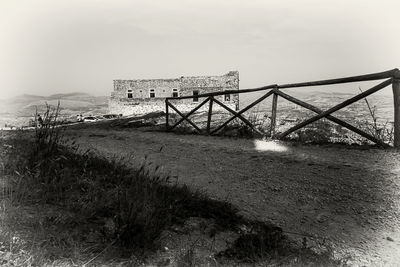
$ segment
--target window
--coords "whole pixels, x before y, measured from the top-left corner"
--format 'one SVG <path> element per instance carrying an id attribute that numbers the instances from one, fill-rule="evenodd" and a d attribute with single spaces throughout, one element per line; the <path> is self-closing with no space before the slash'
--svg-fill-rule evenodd
<path id="1" fill-rule="evenodd" d="M 129 89 L 127 92 L 127 98 L 132 98 L 133 97 L 132 90 Z"/>
<path id="2" fill-rule="evenodd" d="M 150 89 L 150 98 L 155 98 L 155 90 L 154 89 Z"/>
<path id="3" fill-rule="evenodd" d="M 193 96 L 193 102 L 198 102 L 199 100 L 199 98 L 197 96 L 199 95 L 199 91 L 197 90 L 195 90 L 194 92 L 193 90 L 193 94 L 194 98 Z"/>
<path id="4" fill-rule="evenodd" d="M 225 102 L 229 102 L 230 100 L 230 94 L 225 94 L 224 97 Z"/>
<path id="5" fill-rule="evenodd" d="M 173 89 L 172 96 L 173 97 L 178 97 L 178 90 L 177 89 Z"/>

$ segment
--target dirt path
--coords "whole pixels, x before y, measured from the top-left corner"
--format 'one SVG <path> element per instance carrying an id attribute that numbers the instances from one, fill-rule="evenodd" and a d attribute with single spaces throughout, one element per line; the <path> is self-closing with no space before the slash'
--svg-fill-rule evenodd
<path id="1" fill-rule="evenodd" d="M 161 171 L 193 187 L 203 190 L 212 197 L 230 201 L 240 209 L 243 214 L 260 219 L 271 221 L 280 226 L 286 231 L 311 235 L 327 240 L 333 247 L 338 256 L 352 256 L 348 263 L 358 266 L 399 266 L 400 256 L 400 153 L 393 150 L 387 151 L 376 149 L 363 150 L 350 147 L 300 146 L 252 140 L 186 135 L 177 135 L 172 133 L 146 132 L 135 130 L 123 130 L 82 129 L 67 131 L 69 135 L 77 137 L 78 143 L 84 148 L 89 148 L 101 154 L 109 156 L 116 155 L 121 156 L 134 155 L 133 165 L 144 160 L 145 155 L 149 161 L 161 166 Z M 301 236 L 290 234 L 294 238 L 300 240 Z M 312 246 L 314 241 L 309 241 Z"/>

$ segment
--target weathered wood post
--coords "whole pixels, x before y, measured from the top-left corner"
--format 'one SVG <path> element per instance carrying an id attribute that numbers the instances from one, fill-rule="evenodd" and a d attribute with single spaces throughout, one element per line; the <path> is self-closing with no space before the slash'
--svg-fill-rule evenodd
<path id="1" fill-rule="evenodd" d="M 168 99 L 166 99 L 165 102 L 165 108 L 166 116 L 165 114 L 166 118 L 166 131 L 170 130 L 169 129 L 169 112 Z"/>
<path id="2" fill-rule="evenodd" d="M 396 69 L 393 76 L 392 90 L 393 90 L 394 110 L 394 147 L 396 148 L 400 148 L 400 70 Z"/>
<path id="3" fill-rule="evenodd" d="M 278 96 L 275 92 L 273 95 L 272 105 L 271 122 L 270 128 L 270 132 L 269 134 L 271 138 L 274 138 L 275 134 L 276 123 L 277 105 Z"/>
<path id="4" fill-rule="evenodd" d="M 210 132 L 211 122 L 212 112 L 213 100 L 214 100 L 213 96 L 210 96 L 209 109 L 208 113 L 207 128 L 207 133 L 209 136 Z"/>

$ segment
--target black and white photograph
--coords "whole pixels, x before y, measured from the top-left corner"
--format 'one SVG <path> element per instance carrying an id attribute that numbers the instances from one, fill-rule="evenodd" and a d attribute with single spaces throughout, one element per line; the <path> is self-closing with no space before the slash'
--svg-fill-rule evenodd
<path id="1" fill-rule="evenodd" d="M 400 267 L 400 0 L 108 0 L 0 0 L 0 266 L 83 266 L 226 267 L 235 266 L 374 267 Z"/>

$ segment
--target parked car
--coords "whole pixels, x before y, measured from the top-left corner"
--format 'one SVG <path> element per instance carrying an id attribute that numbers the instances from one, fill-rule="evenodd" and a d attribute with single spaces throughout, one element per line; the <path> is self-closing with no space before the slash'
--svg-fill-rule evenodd
<path id="1" fill-rule="evenodd" d="M 108 119 L 118 118 L 119 116 L 116 114 L 106 114 L 102 116 L 105 118 Z"/>
<path id="2" fill-rule="evenodd" d="M 100 115 L 96 115 L 95 118 L 99 120 L 105 120 L 106 118 L 105 117 Z"/>
<path id="3" fill-rule="evenodd" d="M 76 118 L 77 122 L 82 122 L 83 120 L 83 116 L 80 114 L 78 114 Z"/>
<path id="4" fill-rule="evenodd" d="M 93 116 L 92 116 L 88 116 L 83 118 L 83 122 L 95 122 L 99 120 L 95 117 Z"/>

